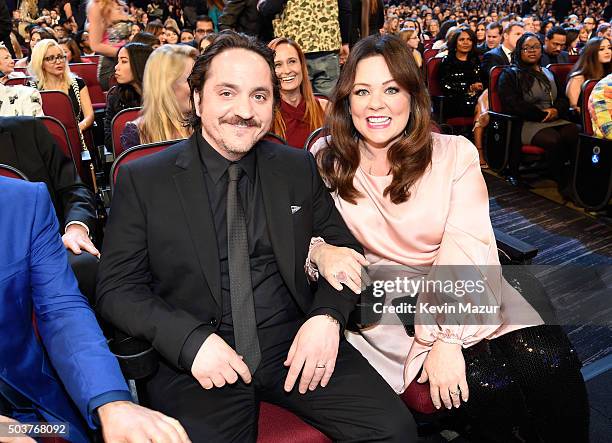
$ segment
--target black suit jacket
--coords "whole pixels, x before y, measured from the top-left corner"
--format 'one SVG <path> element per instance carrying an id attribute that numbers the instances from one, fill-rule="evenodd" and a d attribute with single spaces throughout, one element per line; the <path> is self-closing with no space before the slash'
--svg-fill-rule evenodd
<path id="1" fill-rule="evenodd" d="M 495 66 L 502 66 L 509 65 L 510 63 L 507 57 L 502 48 L 502 45 L 499 46 L 485 53 L 483 57 L 481 65 L 482 69 L 482 82 L 485 87 L 488 87 L 489 81 L 489 74 L 491 69 Z"/>
<path id="2" fill-rule="evenodd" d="M 96 292 L 97 306 L 102 316 L 127 333 L 148 341 L 171 364 L 179 368 L 182 349 L 187 339 L 195 329 L 206 331 L 202 342 L 218 328 L 222 312 L 221 278 L 215 230 L 196 141 L 194 136 L 163 151 L 121 167 L 106 230 Z M 345 225 L 319 175 L 313 157 L 307 152 L 261 140 L 255 147 L 269 233 L 280 273 L 288 289 L 305 316 L 317 309 L 332 309 L 341 316 L 340 321 L 345 323 L 359 298 L 348 289 L 338 292 L 321 278 L 316 291 L 312 292 L 303 269 L 311 237 L 321 236 L 331 244 L 348 246 L 362 253 L 361 247 Z M 183 355 L 183 361 L 193 361 L 195 355 Z"/>
<path id="3" fill-rule="evenodd" d="M 545 67 L 549 64 L 554 63 L 570 63 L 568 53 L 565 51 L 561 51 L 559 55 L 558 54 L 557 59 L 556 61 L 552 61 L 550 56 L 544 51 L 543 50 L 540 65 Z"/>
<path id="4" fill-rule="evenodd" d="M 95 210 L 93 193 L 82 183 L 72 160 L 64 155 L 49 132 L 41 121 L 32 117 L 0 117 L 0 163 L 12 166 L 22 171 L 32 182 L 44 182 L 47 186 L 62 229 L 68 222 L 79 221 L 87 225 L 93 235 L 95 226 Z"/>

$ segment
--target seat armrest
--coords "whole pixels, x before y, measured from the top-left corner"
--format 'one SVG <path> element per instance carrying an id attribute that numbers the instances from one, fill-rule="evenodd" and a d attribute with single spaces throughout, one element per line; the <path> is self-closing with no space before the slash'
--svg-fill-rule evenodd
<path id="1" fill-rule="evenodd" d="M 532 260 L 538 253 L 538 249 L 535 247 L 523 241 L 513 237 L 494 228 L 495 239 L 496 237 L 497 247 L 500 252 L 500 261 L 503 264 L 530 264 Z"/>

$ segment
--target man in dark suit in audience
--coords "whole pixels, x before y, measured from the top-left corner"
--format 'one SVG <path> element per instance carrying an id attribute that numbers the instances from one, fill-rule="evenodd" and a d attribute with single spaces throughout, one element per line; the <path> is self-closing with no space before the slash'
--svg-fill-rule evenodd
<path id="1" fill-rule="evenodd" d="M 47 421 L 61 429 L 60 422 L 68 425 L 60 436 L 73 443 L 86 443 L 90 441 L 87 429 L 101 425 L 105 441 L 132 443 L 162 441 L 181 443 L 190 442 L 178 421 L 132 403 L 130 394 L 116 359 L 111 353 L 88 302 L 80 293 L 58 233 L 58 221 L 45 185 L 0 177 L 0 289 L 0 400 L 0 423 L 31 422 Z M 8 441 L 34 443 L 33 439 L 14 435 Z M 0 440 L 6 442 L 5 427 Z M 34 313 L 36 322 L 31 321 Z"/>
<path id="2" fill-rule="evenodd" d="M 151 342 L 161 356 L 159 369 L 146 388 L 152 407 L 181 420 L 191 438 L 196 442 L 256 441 L 259 401 L 268 401 L 287 408 L 335 440 L 358 441 L 415 442 L 415 425 L 410 413 L 390 387 L 342 334 L 358 298 L 348 287 L 338 291 L 321 278 L 315 291 L 310 288 L 304 268 L 312 237 L 322 236 L 333 244 L 363 251 L 344 223 L 320 177 L 313 157 L 306 152 L 262 140 L 270 127 L 280 98 L 272 51 L 253 38 L 224 31 L 196 62 L 190 78 L 193 136 L 161 152 L 127 164 L 120 169 L 104 243 L 97 292 L 97 306 L 103 317 L 125 332 Z"/>
<path id="3" fill-rule="evenodd" d="M 486 88 L 488 85 L 490 69 L 496 66 L 503 66 L 511 64 L 511 54 L 515 47 L 517 41 L 524 33 L 524 24 L 520 22 L 509 22 L 504 29 L 502 44 L 496 48 L 489 51 L 484 54 L 481 66 L 482 66 L 482 81 Z"/>
<path id="4" fill-rule="evenodd" d="M 569 63 L 569 57 L 567 52 L 562 49 L 565 47 L 567 37 L 567 33 L 563 27 L 555 26 L 547 32 L 542 50 L 542 55 L 540 63 L 541 66 L 546 66 L 552 63 Z"/>
<path id="5" fill-rule="evenodd" d="M 487 52 L 496 48 L 500 45 L 502 40 L 503 28 L 500 24 L 496 22 L 492 22 L 487 25 L 485 33 L 485 41 L 481 44 L 477 46 L 477 50 L 479 55 L 483 55 Z"/>

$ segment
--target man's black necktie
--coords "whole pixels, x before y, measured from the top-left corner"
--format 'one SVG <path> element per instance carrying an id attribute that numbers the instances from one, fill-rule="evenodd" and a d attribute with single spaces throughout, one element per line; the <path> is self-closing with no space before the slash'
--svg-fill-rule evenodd
<path id="1" fill-rule="evenodd" d="M 231 163 L 228 168 L 229 181 L 228 185 L 227 204 L 228 261 L 229 267 L 230 295 L 236 352 L 243 357 L 251 373 L 254 373 L 261 360 L 261 353 L 258 340 L 250 268 L 246 220 L 239 196 L 238 184 L 243 171 L 239 164 Z"/>

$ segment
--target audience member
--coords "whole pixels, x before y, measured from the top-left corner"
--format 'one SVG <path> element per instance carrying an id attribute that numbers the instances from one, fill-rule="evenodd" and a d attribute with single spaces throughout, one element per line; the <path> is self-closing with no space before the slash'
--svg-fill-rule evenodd
<path id="1" fill-rule="evenodd" d="M 470 416 L 474 441 L 587 441 L 589 412 L 585 386 L 576 354 L 560 326 L 546 326 L 536 311 L 503 277 L 489 214 L 489 200 L 474 146 L 464 138 L 431 133 L 430 101 L 418 69 L 399 40 L 383 36 L 364 39 L 355 46 L 341 74 L 334 102 L 329 106 L 330 138 L 321 140 L 315 148 L 317 165 L 343 219 L 365 250 L 365 259 L 351 251 L 319 243 L 311 249 L 310 259 L 318 268 L 318 272 L 335 287 L 350 286 L 347 281 L 360 282 L 360 268 L 365 263 L 376 263 L 379 277 L 389 282 L 402 277 L 440 281 L 439 271 L 449 265 L 472 264 L 474 273 L 491 282 L 478 304 L 501 306 L 501 313 L 483 323 L 467 317 L 424 319 L 418 313 L 406 329 L 388 313 L 378 322 L 356 332 L 346 332 L 348 341 L 359 350 L 397 392 L 402 392 L 413 383 L 429 382 L 430 395 L 435 406 L 449 408 L 446 414 Z M 393 303 L 412 299 L 414 292 L 386 293 L 384 307 L 403 306 Z M 421 291 L 416 302 L 440 305 L 427 291 Z M 371 121 L 372 112 L 387 116 L 388 123 Z M 564 404 L 565 408 L 551 408 L 551 403 Z"/>
<path id="2" fill-rule="evenodd" d="M 81 51 L 82 56 L 93 56 L 97 53 L 91 49 L 89 42 L 89 31 L 80 31 L 75 35 L 75 39 L 78 44 Z"/>
<path id="3" fill-rule="evenodd" d="M 458 28 L 451 35 L 448 41 L 448 55 L 443 58 L 439 67 L 439 82 L 445 97 L 444 117 L 469 117 L 474 115 L 476 103 L 479 95 L 483 89 L 483 85 L 481 81 L 481 74 L 480 61 L 476 49 L 476 35 L 470 28 Z"/>
<path id="4" fill-rule="evenodd" d="M 129 40 L 131 41 L 135 35 L 139 33 L 144 31 L 144 26 L 137 22 L 136 22 L 132 24 L 130 34 Z"/>
<path id="5" fill-rule="evenodd" d="M 4 84 L 8 79 L 17 78 L 25 78 L 25 73 L 14 71 L 15 63 L 10 52 L 7 47 L 0 43 L 0 74 L 1 72 L 0 83 Z"/>
<path id="6" fill-rule="evenodd" d="M 183 43 L 190 43 L 194 41 L 194 32 L 190 29 L 184 29 L 181 31 L 180 38 L 180 42 Z"/>
<path id="7" fill-rule="evenodd" d="M 207 0 L 208 11 L 208 15 L 213 22 L 214 26 L 214 31 L 217 32 L 219 31 L 219 19 L 224 9 L 224 0 Z"/>
<path id="8" fill-rule="evenodd" d="M 114 117 L 121 111 L 128 108 L 140 107 L 142 103 L 142 98 L 143 82 L 145 67 L 148 59 L 153 50 L 151 46 L 140 43 L 130 42 L 120 49 L 118 56 L 118 62 L 115 68 L 115 77 L 118 84 L 109 91 L 107 97 L 107 104 L 105 112 L 104 125 L 104 138 L 105 144 L 109 149 L 112 145 L 112 122 Z"/>
<path id="9" fill-rule="evenodd" d="M 68 64 L 73 63 L 82 63 L 81 54 L 79 47 L 75 41 L 71 38 L 65 38 L 58 41 L 61 48 L 66 56 L 66 61 Z"/>
<path id="10" fill-rule="evenodd" d="M 409 52 L 413 56 L 416 63 L 419 68 L 421 68 L 423 64 L 423 58 L 421 54 L 418 49 L 419 45 L 419 40 L 416 29 L 402 29 L 399 34 L 400 39 L 406 43 L 410 50 Z"/>
<path id="11" fill-rule="evenodd" d="M 547 31 L 544 43 L 543 50 L 540 62 L 543 67 L 553 63 L 569 63 L 568 52 L 562 49 L 566 46 L 566 40 L 567 32 L 562 27 L 554 26 Z"/>
<path id="12" fill-rule="evenodd" d="M 601 37 L 606 38 L 609 40 L 612 40 L 612 25 L 609 23 L 604 23 L 600 25 L 599 25 L 597 29 L 597 37 Z"/>
<path id="13" fill-rule="evenodd" d="M 372 35 L 379 34 L 384 25 L 385 17 L 383 0 L 351 0 L 352 10 L 350 41 L 350 46 L 354 45 L 359 39 L 368 35 Z"/>
<path id="14" fill-rule="evenodd" d="M 94 123 L 94 111 L 85 81 L 70 72 L 63 50 L 55 40 L 47 39 L 39 42 L 34 48 L 29 70 L 33 77 L 30 85 L 41 91 L 48 90 L 58 90 L 67 94 L 71 99 L 74 113 L 77 119 L 80 132 L 88 129 Z"/>
<path id="15" fill-rule="evenodd" d="M 272 123 L 274 104 L 279 98 L 272 51 L 253 38 L 223 31 L 197 62 L 190 77 L 192 137 L 159 154 L 124 165 L 120 170 L 107 226 L 96 294 L 100 314 L 119 328 L 149 341 L 161 355 L 158 372 L 147 383 L 149 403 L 182 421 L 193 441 L 256 441 L 259 401 L 264 400 L 288 408 L 334 440 L 402 442 L 416 442 L 416 426 L 407 407 L 361 355 L 339 336 L 358 298 L 348 289 L 339 292 L 323 281 L 312 293 L 302 266 L 307 257 L 309 241 L 314 235 L 331 236 L 336 244 L 362 252 L 339 216 L 309 153 L 262 140 Z M 291 212 L 287 209 L 296 202 L 305 205 Z"/>
<path id="16" fill-rule="evenodd" d="M 331 2 L 324 0 L 311 0 L 307 2 L 296 0 L 289 0 L 278 21 L 275 21 L 274 30 L 275 37 L 285 37 L 297 42 L 305 54 L 309 76 L 314 92 L 330 97 L 339 75 L 340 60 L 347 56 L 349 52 L 350 27 L 351 13 L 350 0 L 340 0 Z M 260 0 L 258 4 L 259 11 L 266 17 L 272 17 L 281 12 L 283 2 L 276 2 L 272 0 Z M 308 21 L 303 19 L 309 17 Z"/>
<path id="17" fill-rule="evenodd" d="M 281 97 L 280 104 L 275 111 L 272 131 L 286 139 L 288 145 L 298 148 L 302 148 L 310 133 L 314 130 L 323 126 L 325 109 L 328 103 L 326 99 L 315 97 L 310 84 L 304 54 L 296 43 L 288 39 L 278 38 L 269 42 L 268 47 L 275 51 L 274 58 L 274 69 L 280 84 L 280 91 Z"/>
<path id="18" fill-rule="evenodd" d="M 609 74 L 599 81 L 593 89 L 589 98 L 589 107 L 594 133 L 596 137 L 612 140 L 612 74 Z"/>
<path id="19" fill-rule="evenodd" d="M 121 144 L 124 149 L 143 143 L 150 143 L 185 138 L 191 135 L 190 129 L 184 126 L 186 115 L 190 109 L 189 98 L 189 87 L 187 80 L 197 54 L 197 50 L 188 45 L 163 45 L 155 50 L 150 56 L 146 64 L 143 81 L 142 109 L 140 117 L 136 120 L 127 124 L 121 137 Z"/>
<path id="20" fill-rule="evenodd" d="M 88 29 L 90 46 L 96 53 L 103 56 L 99 62 L 98 73 L 98 79 L 103 90 L 108 90 L 110 87 L 110 79 L 114 73 L 114 68 L 118 51 L 128 40 L 131 34 L 132 23 L 129 16 L 127 7 L 123 0 L 87 0 L 87 18 L 89 25 Z"/>
<path id="21" fill-rule="evenodd" d="M 580 48 L 578 47 L 579 41 L 578 37 L 580 31 L 576 28 L 566 28 L 566 50 L 568 53 L 568 55 L 580 55 Z"/>
<path id="22" fill-rule="evenodd" d="M 228 29 L 254 36 L 266 40 L 263 36 L 263 31 L 262 26 L 263 22 L 262 18 L 258 12 L 258 0 L 225 0 L 222 12 L 218 19 L 218 30 L 220 31 Z"/>
<path id="23" fill-rule="evenodd" d="M 587 16 L 584 20 L 583 22 L 584 28 L 587 32 L 587 40 L 588 40 L 593 37 L 597 36 L 596 33 L 596 27 L 597 27 L 595 18 L 590 16 Z"/>
<path id="24" fill-rule="evenodd" d="M 201 39 L 207 36 L 207 35 L 215 33 L 215 29 L 214 24 L 211 18 L 206 15 L 202 15 L 197 17 L 196 27 L 195 32 L 195 37 L 196 43 L 199 43 Z"/>
<path id="25" fill-rule="evenodd" d="M 140 43 L 145 44 L 150 46 L 154 49 L 156 49 L 160 46 L 160 42 L 158 38 L 152 34 L 147 32 L 140 32 L 133 37 L 131 41 L 133 43 Z"/>
<path id="26" fill-rule="evenodd" d="M 28 56 L 22 59 L 18 60 L 15 64 L 15 68 L 26 68 L 30 64 L 32 52 L 33 52 L 34 48 L 38 42 L 44 39 L 56 39 L 51 33 L 46 31 L 42 28 L 38 27 L 33 27 L 29 33 L 30 37 L 29 44 L 30 50 Z"/>
<path id="27" fill-rule="evenodd" d="M 198 46 L 199 52 L 200 54 L 204 52 L 209 45 L 216 39 L 217 35 L 216 33 L 211 33 L 213 34 L 209 34 L 201 39 Z"/>
<path id="28" fill-rule="evenodd" d="M 485 86 L 488 86 L 490 69 L 496 66 L 503 66 L 511 64 L 511 55 L 515 47 L 517 41 L 524 33 L 524 25 L 520 22 L 511 22 L 504 27 L 502 44 L 496 48 L 484 53 L 482 61 L 482 81 Z"/>
<path id="29" fill-rule="evenodd" d="M 0 361 L 0 423 L 18 424 L 17 420 L 26 423 L 45 421 L 51 424 L 66 423 L 70 442 L 84 443 L 90 441 L 87 428 L 101 427 L 105 441 L 135 442 L 162 438 L 174 443 L 189 443 L 189 438 L 178 421 L 132 403 L 130 394 L 116 359 L 108 349 L 105 338 L 87 301 L 80 292 L 58 235 L 58 222 L 47 190 L 43 183 L 33 183 L 0 177 L 0 202 L 4 215 L 0 216 L 0 243 L 7 245 L 0 256 L 0 296 L 3 308 L 0 317 L 0 329 L 7 332 L 0 335 L 0 353 L 4 356 Z M 35 442 L 22 434 L 4 441 Z M 37 322 L 31 321 L 34 313 Z"/>
<path id="30" fill-rule="evenodd" d="M 482 21 L 477 23 L 475 32 L 477 44 L 477 46 L 486 44 L 486 25 L 484 21 Z"/>
<path id="31" fill-rule="evenodd" d="M 581 90 L 584 83 L 589 80 L 599 80 L 608 75 L 612 70 L 612 54 L 611 43 L 609 39 L 598 37 L 593 37 L 585 46 L 579 59 L 568 77 L 566 88 L 566 94 L 569 101 L 569 106 L 579 113 L 581 112 L 580 105 Z"/>
<path id="32" fill-rule="evenodd" d="M 540 40 L 533 34 L 526 33 L 517 42 L 513 55 L 513 65 L 501 73 L 498 87 L 500 96 L 504 98 L 502 105 L 503 112 L 520 117 L 523 121 L 522 125 L 521 140 L 523 144 L 535 145 L 545 149 L 550 177 L 557 181 L 561 191 L 565 193 L 568 179 L 567 161 L 571 158 L 578 142 L 578 130 L 576 125 L 564 119 L 567 115 L 569 108 L 563 85 L 557 84 L 555 77 L 547 68 L 541 67 L 542 47 Z M 521 154 L 513 152 L 514 156 Z"/>
<path id="33" fill-rule="evenodd" d="M 487 25 L 485 32 L 485 42 L 477 47 L 478 54 L 482 56 L 487 52 L 498 47 L 501 43 L 502 39 L 503 28 L 500 24 L 496 22 L 492 22 Z"/>
<path id="34" fill-rule="evenodd" d="M 166 25 L 164 29 L 165 43 L 170 44 L 176 44 L 180 43 L 179 39 L 180 35 L 180 32 L 178 28 L 171 25 Z"/>

